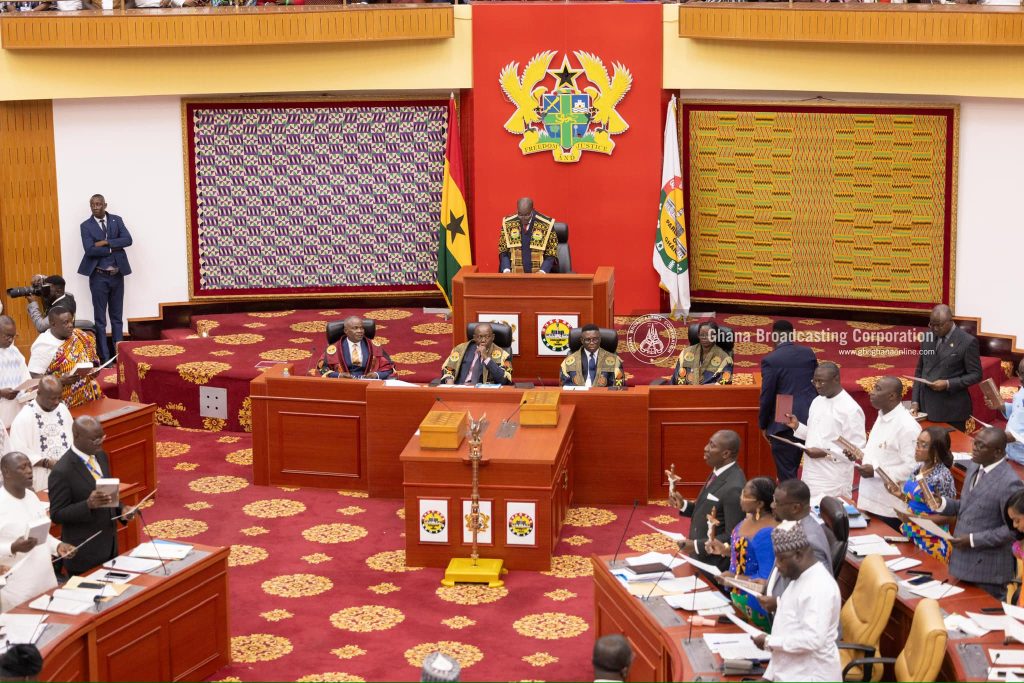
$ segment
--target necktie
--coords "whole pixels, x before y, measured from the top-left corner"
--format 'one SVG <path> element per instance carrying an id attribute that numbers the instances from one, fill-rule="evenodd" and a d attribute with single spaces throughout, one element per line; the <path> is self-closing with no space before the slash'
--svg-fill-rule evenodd
<path id="1" fill-rule="evenodd" d="M 102 473 L 99 466 L 97 461 L 93 455 L 90 455 L 88 460 L 87 467 L 92 475 L 96 480 L 102 478 Z"/>
<path id="2" fill-rule="evenodd" d="M 100 219 L 99 221 L 101 229 L 103 232 L 104 239 L 106 239 L 108 235 L 107 234 L 107 230 L 106 226 L 105 219 Z"/>
<path id="3" fill-rule="evenodd" d="M 596 354 L 589 354 L 588 371 L 588 380 L 593 384 L 596 380 Z"/>
<path id="4" fill-rule="evenodd" d="M 978 472 L 973 485 L 972 488 L 976 488 L 979 484 L 982 477 L 985 471 L 984 468 L 979 468 Z"/>
<path id="5" fill-rule="evenodd" d="M 474 346 L 473 352 L 473 360 L 465 379 L 464 384 L 469 385 L 476 384 L 477 382 L 474 378 L 476 374 L 479 363 L 479 355 L 477 350 Z"/>
<path id="6" fill-rule="evenodd" d="M 362 361 L 360 349 L 360 344 L 353 344 L 351 347 L 351 359 L 353 367 L 358 368 L 362 368 Z"/>

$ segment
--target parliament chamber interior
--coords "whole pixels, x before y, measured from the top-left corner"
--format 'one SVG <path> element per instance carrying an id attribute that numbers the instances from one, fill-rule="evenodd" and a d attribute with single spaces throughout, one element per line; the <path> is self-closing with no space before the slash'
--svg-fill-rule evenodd
<path id="1" fill-rule="evenodd" d="M 1024 313 L 1019 294 L 1024 163 L 1024 14 L 1018 0 L 987 2 L 333 2 L 309 0 L 0 0 L 0 681 L 361 681 L 1024 680 Z"/>

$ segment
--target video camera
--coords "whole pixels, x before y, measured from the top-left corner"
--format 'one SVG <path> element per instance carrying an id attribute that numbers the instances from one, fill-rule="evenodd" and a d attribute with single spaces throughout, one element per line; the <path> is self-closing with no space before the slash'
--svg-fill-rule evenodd
<path id="1" fill-rule="evenodd" d="M 28 297 L 32 296 L 45 297 L 50 294 L 51 283 L 41 282 L 27 287 L 21 287 L 9 288 L 6 290 L 9 297 L 14 298 Z"/>

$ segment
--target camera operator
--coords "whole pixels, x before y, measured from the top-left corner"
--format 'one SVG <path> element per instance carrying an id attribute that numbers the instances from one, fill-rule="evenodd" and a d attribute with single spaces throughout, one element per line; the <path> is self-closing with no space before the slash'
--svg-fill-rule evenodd
<path id="1" fill-rule="evenodd" d="M 40 301 L 30 300 L 28 304 L 28 312 L 37 331 L 41 333 L 49 329 L 50 325 L 47 314 L 50 309 L 57 305 L 70 311 L 74 317 L 77 312 L 77 306 L 73 295 L 65 293 L 66 280 L 59 275 L 45 276 L 38 274 L 32 277 L 31 296 L 38 297 Z M 20 294 L 23 289 L 10 296 L 29 296 Z"/>

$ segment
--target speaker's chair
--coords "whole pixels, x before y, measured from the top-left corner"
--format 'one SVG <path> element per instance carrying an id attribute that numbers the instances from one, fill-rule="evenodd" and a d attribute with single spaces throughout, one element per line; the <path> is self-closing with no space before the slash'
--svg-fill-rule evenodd
<path id="1" fill-rule="evenodd" d="M 553 272 L 562 273 L 572 273 L 571 254 L 569 244 L 569 228 L 567 224 L 563 222 L 554 222 L 553 227 L 558 244 L 557 249 L 557 262 Z"/>
<path id="2" fill-rule="evenodd" d="M 512 330 L 510 326 L 502 323 L 491 322 L 487 323 L 491 326 L 495 336 L 493 343 L 502 348 L 506 351 L 511 354 L 512 338 Z M 477 326 L 483 323 L 477 322 L 472 322 L 467 324 L 466 333 L 467 340 L 471 341 L 475 332 Z"/>
<path id="3" fill-rule="evenodd" d="M 326 339 L 328 345 L 335 344 L 344 337 L 344 321 L 335 321 L 327 324 L 326 329 Z M 375 320 L 362 319 L 362 324 L 366 340 L 375 338 Z"/>
<path id="4" fill-rule="evenodd" d="M 600 347 L 610 353 L 617 353 L 618 337 L 615 330 L 606 328 L 599 328 L 601 338 Z M 582 345 L 581 338 L 582 332 L 582 328 L 574 328 L 570 331 L 569 338 L 569 353 L 574 353 L 580 349 Z"/>

